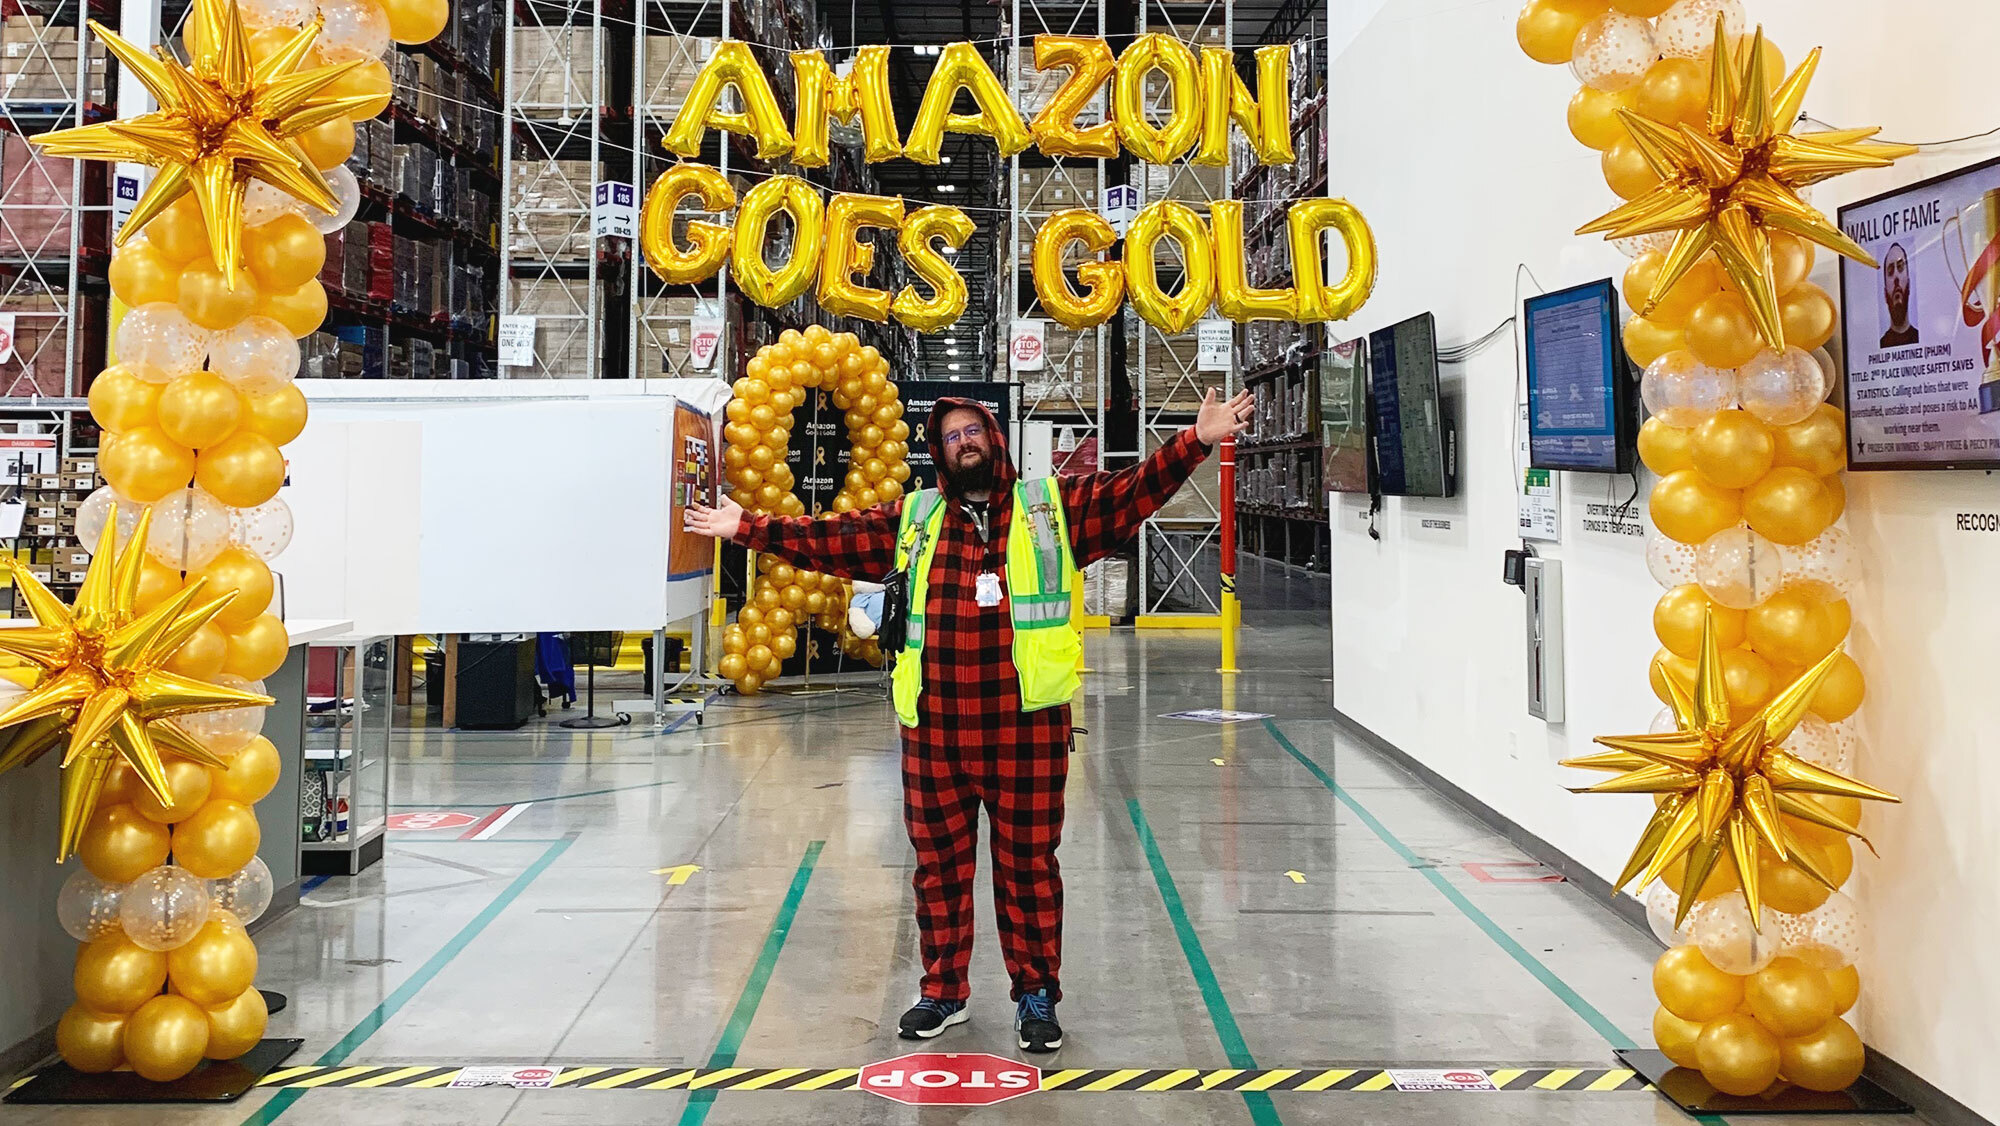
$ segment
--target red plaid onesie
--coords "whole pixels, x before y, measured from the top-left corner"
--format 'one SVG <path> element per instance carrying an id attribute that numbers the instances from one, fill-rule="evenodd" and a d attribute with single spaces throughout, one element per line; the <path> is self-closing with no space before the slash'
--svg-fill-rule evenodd
<path id="1" fill-rule="evenodd" d="M 979 607 L 974 594 L 977 575 L 991 571 L 1004 577 L 1015 469 L 998 423 L 987 414 L 997 462 L 990 538 L 983 543 L 973 519 L 955 502 L 948 504 L 930 577 L 918 726 L 901 730 L 906 827 L 917 856 L 914 884 L 924 966 L 923 997 L 965 1001 L 974 930 L 973 894 L 979 808 L 985 807 L 990 824 L 997 926 L 1014 999 L 1044 987 L 1058 1000 L 1063 895 L 1056 854 L 1063 823 L 1071 718 L 1068 704 L 1023 714 L 1012 653 L 1010 606 Z M 1208 452 L 1190 427 L 1131 469 L 1058 477 L 1076 564 L 1080 567 L 1115 551 L 1180 487 Z M 900 500 L 823 519 L 746 515 L 734 542 L 803 567 L 878 582 L 893 568 Z M 943 465 L 939 421 L 951 408 L 987 409 L 970 401 L 946 398 L 936 403 L 925 431 L 934 461 Z"/>

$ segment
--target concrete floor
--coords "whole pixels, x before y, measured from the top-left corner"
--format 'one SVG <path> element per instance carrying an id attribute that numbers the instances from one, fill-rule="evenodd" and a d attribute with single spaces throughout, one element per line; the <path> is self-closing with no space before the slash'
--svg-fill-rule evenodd
<path id="1" fill-rule="evenodd" d="M 490 840 L 463 840 L 458 831 L 394 833 L 384 862 L 356 878 L 326 881 L 261 936 L 261 985 L 293 998 L 270 1032 L 306 1038 L 294 1064 L 856 1067 L 910 1050 L 894 1033 L 918 979 L 892 715 L 878 694 L 727 699 L 678 732 L 573 733 L 544 723 L 505 735 L 409 730 L 392 781 L 400 810 L 523 808 Z M 1222 706 L 1213 634 L 1093 634 L 1062 856 L 1068 903 L 1062 1016 L 1069 1044 L 1043 1067 L 1612 1067 L 1612 1038 L 1649 1042 L 1651 941 L 1568 885 L 1479 883 L 1462 864 L 1526 859 L 1493 833 L 1333 729 L 1321 586 L 1294 581 L 1256 594 L 1233 706 L 1277 718 L 1223 727 L 1159 717 L 1180 708 Z M 340 1122 L 458 1124 L 1068 1122 L 1181 1123 L 1673 1123 L 1687 1119 L 1651 1092 L 1359 1093 L 1044 1093 L 989 1109 L 915 1111 L 865 1094 L 332 1088 L 257 1092 L 224 1107 L 6 1109 L 19 1126 Z M 1018 1055 L 988 900 L 981 902 L 972 1022 L 933 1042 L 936 1049 Z M 688 863 L 702 868 L 682 885 L 654 870 Z"/>

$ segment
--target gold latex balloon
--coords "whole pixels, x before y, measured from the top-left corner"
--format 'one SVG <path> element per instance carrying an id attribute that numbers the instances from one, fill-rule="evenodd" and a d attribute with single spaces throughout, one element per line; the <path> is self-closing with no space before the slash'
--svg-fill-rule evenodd
<path id="1" fill-rule="evenodd" d="M 1689 469 L 1670 473 L 1656 483 L 1649 498 L 1649 511 L 1654 524 L 1667 537 L 1681 543 L 1699 545 L 1716 533 L 1735 524 L 1742 518 L 1742 493 L 1714 485 L 1696 471 Z"/>
<path id="2" fill-rule="evenodd" d="M 1773 267 L 1772 277 L 1776 294 L 1782 297 L 1793 293 L 1805 282 L 1813 266 L 1815 255 L 1814 245 L 1803 238 L 1781 231 L 1770 231 L 1768 240 Z M 1736 281 L 1724 274 L 1724 287 L 1740 293 Z M 1796 343 L 1787 333 L 1789 343 Z"/>
<path id="3" fill-rule="evenodd" d="M 1689 944 L 1670 948 L 1657 959 L 1652 973 L 1653 987 L 1662 1005 L 1681 1019 L 1694 1022 L 1709 1022 L 1734 1011 L 1743 998 L 1743 979 L 1714 968 L 1695 945 Z"/>
<path id="4" fill-rule="evenodd" d="M 1661 15 L 1678 0 L 1611 0 L 1610 5 L 1613 9 L 1642 18 L 1651 18 Z"/>
<path id="5" fill-rule="evenodd" d="M 226 768 L 215 772 L 211 797 L 251 805 L 263 799 L 275 786 L 279 778 L 280 760 L 273 744 L 262 735 L 256 735 L 246 746 L 230 759 Z"/>
<path id="6" fill-rule="evenodd" d="M 1626 200 L 1636 199 L 1658 186 L 1661 177 L 1653 169 L 1636 142 L 1628 137 L 1616 141 L 1601 154 L 1601 168 L 1607 182 L 1614 193 Z"/>
<path id="7" fill-rule="evenodd" d="M 754 303 L 772 308 L 784 305 L 810 289 L 824 252 L 824 206 L 817 191 L 805 181 L 793 176 L 773 176 L 746 192 L 737 213 L 731 256 L 731 278 Z M 788 213 L 794 226 L 790 258 L 782 267 L 774 269 L 763 259 L 767 228 L 772 216 L 781 211 Z"/>
<path id="8" fill-rule="evenodd" d="M 946 132 L 991 137 L 1003 159 L 1016 155 L 1032 143 L 1032 136 L 1006 91 L 974 44 L 962 42 L 946 45 L 938 57 L 904 147 L 904 156 L 914 162 L 931 165 L 940 163 L 943 136 Z M 950 112 L 961 89 L 972 97 L 977 110 L 969 115 Z"/>
<path id="9" fill-rule="evenodd" d="M 1745 635 L 1746 612 L 1715 604 L 1697 584 L 1689 583 L 1674 588 L 1663 594 L 1656 604 L 1653 616 L 1655 632 L 1662 645 L 1677 656 L 1692 660 L 1700 655 L 1704 621 L 1712 618 L 1718 646 L 1726 650 L 1741 645 Z"/>
<path id="10" fill-rule="evenodd" d="M 178 297 L 180 267 L 178 263 L 161 252 L 150 239 L 140 238 L 129 241 L 112 256 L 108 269 L 109 282 L 114 296 L 129 308 L 159 302 L 175 302 Z"/>
<path id="11" fill-rule="evenodd" d="M 288 634 L 283 622 L 273 614 L 265 613 L 257 616 L 248 623 L 227 632 L 227 655 L 221 671 L 251 681 L 260 681 L 278 671 L 286 658 L 289 646 Z"/>
<path id="12" fill-rule="evenodd" d="M 729 257 L 733 232 L 729 226 L 696 219 L 686 221 L 688 248 L 684 250 L 674 241 L 675 215 L 685 198 L 697 197 L 705 211 L 721 213 L 736 207 L 736 191 L 719 169 L 685 162 L 671 167 L 654 180 L 645 197 L 639 232 L 639 245 L 648 265 L 662 280 L 671 284 L 694 284 L 712 277 Z"/>
<path id="13" fill-rule="evenodd" d="M 1133 306 L 1141 319 L 1170 335 L 1187 332 L 1211 305 L 1215 295 L 1214 257 L 1207 229 L 1191 207 L 1170 199 L 1147 205 L 1130 223 L 1126 237 L 1127 285 Z M 1170 237 L 1179 245 L 1184 279 L 1178 293 L 1168 295 L 1161 286 L 1155 249 L 1162 237 Z"/>
<path id="14" fill-rule="evenodd" d="M 1825 602 L 1790 589 L 1778 592 L 1747 612 L 1747 634 L 1751 645 L 1760 654 L 1773 661 L 1796 667 L 1810 665 L 1825 657 L 1841 640 L 1845 630 L 1837 631 L 1836 617 Z"/>
<path id="15" fill-rule="evenodd" d="M 1582 86 L 1572 98 L 1567 111 L 1567 120 L 1572 135 L 1588 148 L 1601 152 L 1628 136 L 1618 112 L 1631 109 L 1636 90 L 1630 89 L 1614 92 L 1601 91 L 1589 86 Z"/>
<path id="16" fill-rule="evenodd" d="M 369 60 L 335 80 L 324 90 L 331 97 L 365 99 L 351 107 L 346 116 L 352 121 L 364 121 L 377 116 L 387 109 L 393 94 L 392 78 L 386 65 L 379 60 Z"/>
<path id="17" fill-rule="evenodd" d="M 1775 468 L 1744 489 L 1742 495 L 1742 516 L 1752 529 L 1773 542 L 1785 546 L 1795 546 L 1807 543 L 1823 532 L 1832 520 L 1830 501 L 1818 477 L 1802 469 L 1787 466 Z"/>
<path id="18" fill-rule="evenodd" d="M 845 77 L 834 73 L 818 50 L 791 53 L 798 111 L 795 117 L 796 134 L 790 162 L 801 167 L 823 167 L 830 159 L 829 121 L 858 122 L 862 130 L 864 160 L 870 164 L 890 160 L 903 153 L 890 90 L 888 46 L 868 46 L 859 48 Z"/>
<path id="19" fill-rule="evenodd" d="M 1840 969 L 1825 971 L 1831 989 L 1835 996 L 1836 1016 L 1844 1016 L 1858 1000 L 1860 988 L 1860 978 L 1858 967 L 1851 964 Z"/>
<path id="20" fill-rule="evenodd" d="M 1695 896 L 1696 902 L 1702 902 L 1733 892 L 1739 891 L 1741 887 L 1739 874 L 1731 863 L 1722 863 L 1715 866 Z M 1686 863 L 1684 858 L 1669 865 L 1663 870 L 1662 879 L 1671 887 L 1678 888 L 1685 885 Z"/>
<path id="21" fill-rule="evenodd" d="M 143 504 L 152 503 L 187 485 L 195 470 L 195 455 L 193 451 L 171 440 L 155 427 L 143 427 L 120 433 L 116 442 L 99 453 L 99 468 L 106 481 L 121 495 Z"/>
<path id="22" fill-rule="evenodd" d="M 196 484 L 226 505 L 237 508 L 255 508 L 277 495 L 285 477 L 285 459 L 274 444 L 259 434 L 240 430 L 218 443 L 201 450 L 195 459 L 194 474 Z"/>
<path id="23" fill-rule="evenodd" d="M 153 1082 L 171 1082 L 185 1075 L 201 1062 L 208 1045 L 209 1024 L 206 1012 L 186 996 L 162 995 L 150 1000 L 127 1019 L 123 1040 L 124 1055 L 136 1073 Z"/>
<path id="24" fill-rule="evenodd" d="M 1739 409 L 1717 411 L 1695 428 L 1690 450 L 1693 468 L 1714 485 L 1727 489 L 1742 489 L 1762 479 L 1772 466 L 1776 444 L 1770 428 L 1746 411 Z"/>
<path id="25" fill-rule="evenodd" d="M 308 407 L 304 393 L 293 383 L 264 395 L 241 395 L 243 412 L 239 425 L 244 431 L 260 436 L 275 446 L 286 445 L 302 433 L 307 421 Z"/>
<path id="26" fill-rule="evenodd" d="M 356 133 L 354 124 L 343 117 L 329 120 L 298 135 L 295 139 L 314 168 L 323 171 L 332 169 L 347 161 L 355 149 Z"/>
<path id="27" fill-rule="evenodd" d="M 274 291 L 292 291 L 315 279 L 325 264 L 325 239 L 304 216 L 286 211 L 270 221 L 243 231 L 243 261 L 259 287 Z"/>
<path id="28" fill-rule="evenodd" d="M 1635 258 L 1623 278 L 1622 291 L 1628 304 L 1653 324 L 1670 329 L 1685 329 L 1697 306 L 1722 289 L 1722 271 L 1710 261 L 1704 261 L 1688 271 L 1662 294 L 1655 294 L 1655 286 L 1667 258 L 1660 251 L 1646 251 Z"/>
<path id="29" fill-rule="evenodd" d="M 1865 696 L 1865 680 L 1858 665 L 1845 652 L 1832 656 L 1833 665 L 1812 699 L 1811 710 L 1829 723 L 1838 723 L 1857 712 Z"/>
<path id="30" fill-rule="evenodd" d="M 1073 36 L 1037 35 L 1034 39 L 1034 59 L 1037 72 L 1067 69 L 1070 73 L 1051 95 L 1047 104 L 1029 124 L 1030 134 L 1042 155 L 1108 159 L 1117 157 L 1119 151 L 1115 126 L 1110 120 L 1079 130 L 1076 119 L 1113 77 L 1116 63 L 1108 44 L 1102 38 Z"/>
<path id="31" fill-rule="evenodd" d="M 826 206 L 823 256 L 818 273 L 817 302 L 829 313 L 880 322 L 887 319 L 891 302 L 891 293 L 857 284 L 853 276 L 870 272 L 875 264 L 874 242 L 859 239 L 862 229 L 900 230 L 905 215 L 902 197 L 885 197 L 839 192 Z"/>
<path id="32" fill-rule="evenodd" d="M 1687 329 L 1688 347 L 1701 362 L 1717 367 L 1734 369 L 1748 363 L 1764 348 L 1764 342 L 1743 296 L 1723 290 L 1707 298 L 1692 312 Z"/>
<path id="33" fill-rule="evenodd" d="M 225 632 L 212 620 L 196 629 L 167 660 L 163 666 L 167 671 L 196 680 L 209 680 L 221 672 L 227 655 L 227 640 Z"/>
<path id="34" fill-rule="evenodd" d="M 197 573 L 208 582 L 204 590 L 212 596 L 234 591 L 236 597 L 218 612 L 215 623 L 230 629 L 239 629 L 258 619 L 269 606 L 275 587 L 273 575 L 264 560 L 251 550 L 233 546 L 223 550 Z"/>
<path id="35" fill-rule="evenodd" d="M 1658 60 L 1649 69 L 1635 89 L 1633 107 L 1638 113 L 1668 126 L 1690 125 L 1697 126 L 1706 123 L 1710 73 L 1698 60 L 1674 57 Z"/>
<path id="36" fill-rule="evenodd" d="M 126 1014 L 133 1012 L 159 993 L 166 979 L 167 961 L 165 954 L 143 949 L 120 932 L 79 946 L 74 965 L 73 984 L 79 1005 L 99 1013 Z"/>
<path id="37" fill-rule="evenodd" d="M 183 196 L 160 212 L 145 228 L 146 239 L 171 268 L 209 256 L 209 239 L 200 207 L 193 192 Z M 177 293 L 179 269 L 170 269 Z"/>
<path id="38" fill-rule="evenodd" d="M 1797 866 L 1777 859 L 1765 849 L 1758 858 L 1760 894 L 1764 904 L 1775 911 L 1787 914 L 1803 914 L 1820 907 L 1833 892 Z M 1791 844 L 1794 850 L 1811 848 L 1808 842 L 1799 839 Z"/>
<path id="39" fill-rule="evenodd" d="M 246 988 L 234 999 L 222 1005 L 206 1009 L 211 1031 L 205 1055 L 208 1059 L 228 1060 L 240 1057 L 260 1042 L 268 1024 L 268 1007 L 260 991 L 255 988 Z"/>
<path id="40" fill-rule="evenodd" d="M 1846 430 L 1844 412 L 1830 404 L 1822 404 L 1806 420 L 1787 426 L 1773 428 L 1775 465 L 1797 467 L 1824 479 L 1846 467 Z"/>
<path id="41" fill-rule="evenodd" d="M 771 87 L 748 43 L 725 39 L 715 44 L 715 51 L 695 77 L 683 103 L 661 144 L 670 152 L 686 159 L 699 158 L 704 133 L 711 128 L 752 138 L 756 145 L 756 157 L 771 162 L 792 152 L 793 140 Z M 729 113 L 720 108 L 725 88 L 735 88 L 743 110 Z"/>
<path id="42" fill-rule="evenodd" d="M 1832 336 L 1837 323 L 1837 313 L 1833 300 L 1825 290 L 1806 282 L 1781 299 L 1780 308 L 1786 344 L 1810 351 L 1824 345 Z"/>
<path id="43" fill-rule="evenodd" d="M 164 764 L 173 802 L 169 806 L 142 787 L 134 799 L 134 807 L 146 818 L 164 824 L 174 824 L 191 817 L 210 797 L 212 778 L 208 767 L 179 758 Z"/>
<path id="44" fill-rule="evenodd" d="M 1668 426 L 1659 417 L 1649 417 L 1640 429 L 1636 445 L 1642 462 L 1657 475 L 1664 476 L 1678 470 L 1692 468 L 1693 430 Z"/>
<path id="45" fill-rule="evenodd" d="M 167 953 L 166 960 L 169 980 L 176 992 L 204 1008 L 228 1005 L 253 985 L 259 958 L 255 947 L 240 922 L 226 912 L 218 910 L 187 943 Z"/>
<path id="46" fill-rule="evenodd" d="M 949 259 L 933 245 L 940 240 L 952 249 L 962 248 L 975 231 L 974 222 L 962 211 L 950 206 L 928 205 L 908 214 L 899 235 L 899 248 L 905 264 L 913 275 L 931 288 L 931 296 L 925 297 L 914 284 L 904 286 L 891 302 L 890 310 L 899 323 L 919 332 L 935 332 L 955 322 L 965 311 L 969 297 L 966 282 Z"/>
<path id="47" fill-rule="evenodd" d="M 234 387 L 210 371 L 197 371 L 176 379 L 158 392 L 158 417 L 160 430 L 169 439 L 183 446 L 198 450 L 214 446 L 236 430 L 243 414 L 241 400 Z"/>
<path id="48" fill-rule="evenodd" d="M 1287 211 L 1288 243 L 1294 268 L 1294 281 L 1299 297 L 1298 320 L 1306 323 L 1344 320 L 1362 307 L 1372 292 L 1377 278 L 1376 245 L 1372 230 L 1360 211 L 1343 198 L 1318 198 L 1295 201 Z M 1321 231 L 1333 230 L 1343 243 L 1347 258 L 1347 269 L 1338 281 L 1327 283 Z M 1126 261 L 1129 281 L 1133 252 L 1128 230 Z"/>
<path id="49" fill-rule="evenodd" d="M 88 395 L 89 411 L 102 427 L 114 431 L 127 431 L 154 425 L 162 388 L 160 384 L 140 378 L 132 365 L 118 364 L 105 369 L 92 381 Z"/>
<path id="50" fill-rule="evenodd" d="M 1699 1066 L 1696 1051 L 1696 1043 L 1704 1027 L 1703 1023 L 1684 1020 L 1663 1006 L 1656 1009 L 1652 1024 L 1656 1045 L 1667 1058 L 1678 1066 L 1693 1068 Z"/>
<path id="51" fill-rule="evenodd" d="M 1189 163 L 1220 167 L 1230 163 L 1229 126 L 1234 120 L 1259 164 L 1292 164 L 1296 159 L 1291 130 L 1290 44 L 1277 44 L 1259 48 L 1255 54 L 1258 92 L 1254 98 L 1236 71 L 1233 51 L 1218 47 L 1203 47 L 1200 57 L 1201 86 L 1204 100 L 1200 138 Z"/>
<path id="52" fill-rule="evenodd" d="M 1530 58 L 1545 64 L 1562 64 L 1571 61 L 1575 40 L 1583 25 L 1603 13 L 1607 4 L 1588 0 L 1529 0 L 1517 18 L 1516 32 L 1519 45 Z"/>
<path id="53" fill-rule="evenodd" d="M 386 0 L 383 6 L 388 18 L 391 38 L 397 43 L 418 44 L 430 41 L 442 33 L 449 20 L 449 0 Z M 210 1058 L 235 1058 L 232 1056 L 215 1056 Z"/>
<path id="54" fill-rule="evenodd" d="M 1808 1090 L 1827 1092 L 1844 1090 L 1859 1078 L 1865 1066 L 1865 1050 L 1861 1039 L 1844 1019 L 1835 1017 L 1812 1033 L 1784 1041 L 1781 1046 L 1780 1070 L 1786 1080 Z"/>
<path id="55" fill-rule="evenodd" d="M 166 862 L 170 847 L 169 831 L 166 827 L 145 818 L 131 804 L 100 806 L 88 823 L 76 848 L 79 859 L 92 874 L 109 883 L 125 883 Z"/>
<path id="56" fill-rule="evenodd" d="M 235 873 L 255 855 L 260 839 L 260 830 L 254 814 L 246 804 L 212 796 L 193 816 L 172 828 L 172 848 L 175 862 L 202 879 L 218 879 Z"/>
<path id="57" fill-rule="evenodd" d="M 1698 1062 L 1704 1078 L 1720 1092 L 1741 1096 L 1757 1095 L 1777 1081 L 1780 1069 L 1780 1041 L 1748 1014 L 1731 1012 L 1708 1023 L 1697 1042 Z"/>
<path id="58" fill-rule="evenodd" d="M 1296 288 L 1269 289 L 1254 287 L 1250 282 L 1241 201 L 1215 201 L 1209 205 L 1217 278 L 1217 310 L 1223 317 L 1238 323 L 1260 320 L 1299 321 L 1299 296 Z"/>
<path id="59" fill-rule="evenodd" d="M 1181 41 L 1157 32 L 1137 36 L 1118 58 L 1113 93 L 1113 120 L 1124 148 L 1144 163 L 1171 164 L 1189 151 L 1201 133 L 1204 116 L 1199 68 L 1193 52 Z M 1147 74 L 1157 68 L 1167 82 L 1167 121 L 1156 126 L 1148 116 Z"/>
<path id="60" fill-rule="evenodd" d="M 1124 300 L 1125 272 L 1121 263 L 1095 257 L 1115 245 L 1120 237 L 1107 221 L 1095 210 L 1076 208 L 1060 211 L 1044 219 L 1036 233 L 1032 255 L 1032 280 L 1041 306 L 1049 316 L 1074 332 L 1093 328 L 1108 321 Z M 1080 295 L 1069 284 L 1063 268 L 1064 247 L 1072 243 L 1080 243 L 1086 257 L 1077 265 L 1077 277 L 1084 290 Z"/>
<path id="61" fill-rule="evenodd" d="M 255 313 L 279 322 L 295 339 L 302 339 L 312 334 L 325 322 L 328 309 L 328 300 L 322 283 L 316 278 L 290 291 L 263 293 Z"/>
<path id="62" fill-rule="evenodd" d="M 1832 817 L 1850 828 L 1858 828 L 1862 815 L 1862 807 L 1859 800 L 1851 797 L 1832 795 L 1799 795 L 1799 800 Z M 1827 844 L 1845 840 L 1847 834 L 1804 818 L 1786 816 L 1781 819 L 1786 830 L 1807 843 Z"/>
<path id="63" fill-rule="evenodd" d="M 126 1017 L 124 1013 L 101 1013 L 79 1004 L 70 1007 L 59 1021 L 56 1032 L 56 1049 L 63 1061 L 78 1072 L 97 1074 L 113 1071 L 125 1062 L 122 1043 Z"/>
<path id="64" fill-rule="evenodd" d="M 1733 708 L 1746 711 L 1756 709 L 1768 701 L 1774 690 L 1774 673 L 1769 662 L 1752 651 L 1740 647 L 1720 651 L 1727 701 Z"/>
<path id="65" fill-rule="evenodd" d="M 1827 492 L 1830 517 L 1829 523 L 1839 520 L 1845 510 L 1847 498 L 1845 485 L 1841 474 L 1835 473 L 1821 477 L 1822 486 Z"/>
<path id="66" fill-rule="evenodd" d="M 1628 355 L 1641 368 L 1647 367 L 1661 356 L 1688 348 L 1686 331 L 1657 324 L 1644 317 L 1635 316 L 1627 321 L 1622 331 L 1622 339 Z"/>

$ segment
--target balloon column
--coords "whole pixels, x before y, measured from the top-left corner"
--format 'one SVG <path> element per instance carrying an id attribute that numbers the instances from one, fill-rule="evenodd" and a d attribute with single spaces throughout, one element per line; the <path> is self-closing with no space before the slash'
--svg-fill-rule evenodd
<path id="1" fill-rule="evenodd" d="M 1670 947 L 1655 966 L 1655 1038 L 1664 1054 L 1726 1093 L 1753 1096 L 1783 1082 L 1814 1090 L 1841 1090 L 1862 1073 L 1862 1041 L 1843 1017 L 1859 996 L 1860 917 L 1846 893 L 1863 801 L 1896 799 L 1847 776 L 1861 741 L 1853 718 L 1865 695 L 1861 668 L 1844 652 L 1859 564 L 1840 518 L 1845 507 L 1843 413 L 1830 404 L 1835 303 L 1809 279 L 1817 246 L 1866 261 L 1863 251 L 1805 200 L 1810 185 L 1852 169 L 1885 166 L 1914 149 L 1871 141 L 1874 129 L 1792 135 L 1819 51 L 1788 73 L 1778 48 L 1748 26 L 1741 0 L 1529 0 L 1516 25 L 1520 46 L 1539 62 L 1569 64 L 1582 85 L 1568 106 L 1570 132 L 1600 156 L 1605 181 L 1625 202 L 1579 232 L 1607 234 L 1635 259 L 1624 277 L 1626 350 L 1643 369 L 1640 456 L 1658 478 L 1650 497 L 1649 569 L 1665 589 L 1652 617 L 1661 646 L 1649 677 L 1665 705 L 1650 734 L 1599 738 L 1609 750 L 1566 763 L 1617 775 L 1585 792 L 1650 793 L 1658 804 L 1618 882 L 1639 881 L 1656 935 Z"/>
<path id="2" fill-rule="evenodd" d="M 325 319 L 323 232 L 344 226 L 359 205 L 359 185 L 343 164 L 355 148 L 355 123 L 387 108 L 392 86 L 383 56 L 393 41 L 423 42 L 445 27 L 445 0 L 245 0 L 195 0 L 180 55 L 146 52 L 93 21 L 93 30 L 161 105 L 155 112 L 34 137 L 52 155 L 143 163 L 157 170 L 118 235 L 109 271 L 114 303 L 113 363 L 93 381 L 88 402 L 103 431 L 98 464 L 106 483 L 78 509 L 77 537 L 96 552 L 74 607 L 66 607 L 16 561 L 8 560 L 39 625 L 0 634 L 0 650 L 24 659 L 34 674 L 0 703 L 0 770 L 24 765 L 63 745 L 61 861 L 74 854 L 82 863 L 59 893 L 58 917 L 81 946 L 73 973 L 77 1000 L 57 1027 L 62 1058 L 85 1073 L 128 1067 L 150 1081 L 175 1081 L 204 1060 L 238 1058 L 262 1038 L 268 1013 L 254 982 L 258 954 L 245 929 L 267 908 L 273 891 L 253 807 L 278 782 L 279 754 L 259 733 L 268 703 L 260 683 L 287 659 L 288 632 L 272 608 L 275 581 L 267 563 L 290 543 L 293 517 L 278 493 L 286 472 L 281 448 L 303 431 L 307 402 L 295 385 L 302 339 Z"/>
<path id="3" fill-rule="evenodd" d="M 749 360 L 726 409 L 724 468 L 734 499 L 750 513 L 801 516 L 806 510 L 793 491 L 795 479 L 786 462 L 794 410 L 805 402 L 808 388 L 829 391 L 834 407 L 843 411 L 851 445 L 850 468 L 832 507 L 839 514 L 898 499 L 911 472 L 905 462 L 910 432 L 895 385 L 888 380 L 888 363 L 873 346 L 861 346 L 856 335 L 811 325 L 803 333 L 789 329 Z M 879 665 L 883 657 L 876 640 L 856 638 L 844 623 L 849 586 L 836 576 L 801 569 L 764 554 L 738 620 L 725 630 L 720 672 L 744 694 L 755 694 L 797 649 L 799 627 L 810 621 L 840 636 L 843 652 Z"/>

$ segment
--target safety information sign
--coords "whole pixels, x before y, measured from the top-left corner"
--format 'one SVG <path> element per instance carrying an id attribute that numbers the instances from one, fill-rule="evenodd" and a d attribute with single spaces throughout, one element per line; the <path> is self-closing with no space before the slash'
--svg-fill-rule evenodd
<path id="1" fill-rule="evenodd" d="M 540 1089 L 550 1087 L 558 1074 L 558 1069 L 546 1067 L 466 1067 L 447 1086 L 454 1088 L 483 1087 L 509 1087 L 517 1089 Z"/>
<path id="2" fill-rule="evenodd" d="M 1389 1069 L 1388 1073 L 1396 1089 L 1403 1092 L 1436 1091 L 1498 1091 L 1487 1071 L 1470 1069 L 1450 1070 Z"/>
<path id="3" fill-rule="evenodd" d="M 1272 713 L 1252 713 L 1220 709 L 1198 709 L 1164 714 L 1160 718 L 1169 718 L 1216 724 L 1226 724 L 1260 719 L 1271 718 Z"/>

